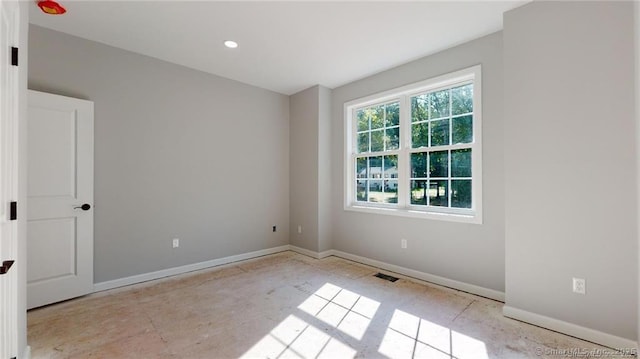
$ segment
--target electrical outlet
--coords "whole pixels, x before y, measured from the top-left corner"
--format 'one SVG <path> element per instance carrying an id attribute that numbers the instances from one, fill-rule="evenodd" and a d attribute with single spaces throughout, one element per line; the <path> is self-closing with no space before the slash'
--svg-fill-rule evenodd
<path id="1" fill-rule="evenodd" d="M 276 232 L 276 225 L 273 225 L 272 228 L 272 232 Z"/>
<path id="2" fill-rule="evenodd" d="M 403 249 L 407 249 L 407 240 L 405 239 L 401 239 L 401 248 Z"/>
<path id="3" fill-rule="evenodd" d="M 582 294 L 586 294 L 586 280 L 581 278 L 573 278 L 573 292 L 575 293 Z"/>
<path id="4" fill-rule="evenodd" d="M 300 225 L 298 225 L 298 229 L 297 230 L 298 234 L 302 234 L 302 226 Z"/>
<path id="5" fill-rule="evenodd" d="M 178 238 L 174 238 L 172 241 L 172 248 L 178 248 L 179 246 L 179 240 Z"/>

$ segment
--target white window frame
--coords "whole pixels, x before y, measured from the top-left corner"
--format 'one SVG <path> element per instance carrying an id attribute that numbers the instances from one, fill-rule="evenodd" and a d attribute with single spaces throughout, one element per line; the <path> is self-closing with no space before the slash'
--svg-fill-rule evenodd
<path id="1" fill-rule="evenodd" d="M 344 195 L 344 209 L 350 211 L 460 222 L 482 224 L 482 130 L 481 65 L 471 67 L 408 85 L 350 101 L 344 104 L 344 152 L 345 158 Z M 411 107 L 410 100 L 412 96 L 473 82 L 473 140 L 472 144 L 439 146 L 436 150 L 453 150 L 461 148 L 472 148 L 472 209 L 457 208 L 410 205 L 410 152 L 436 151 L 434 147 L 419 149 L 411 149 Z M 357 150 L 357 122 L 355 118 L 355 110 L 365 107 L 400 100 L 400 148 L 391 152 L 398 155 L 398 204 L 360 202 L 356 201 L 355 159 L 358 155 Z"/>

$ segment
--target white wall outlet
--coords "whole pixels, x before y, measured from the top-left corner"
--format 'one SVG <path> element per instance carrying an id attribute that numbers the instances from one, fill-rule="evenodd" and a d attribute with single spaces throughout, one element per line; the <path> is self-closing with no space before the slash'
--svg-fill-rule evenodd
<path id="1" fill-rule="evenodd" d="M 581 278 L 573 278 L 573 292 L 575 293 L 582 294 L 586 294 L 586 280 Z"/>
<path id="2" fill-rule="evenodd" d="M 401 248 L 403 249 L 407 249 L 407 240 L 405 239 L 401 239 Z"/>
<path id="3" fill-rule="evenodd" d="M 297 230 L 298 234 L 302 234 L 302 226 L 300 225 L 299 224 Z"/>
<path id="4" fill-rule="evenodd" d="M 178 238 L 174 238 L 172 241 L 172 248 L 178 248 L 180 243 L 179 244 L 179 240 Z"/>

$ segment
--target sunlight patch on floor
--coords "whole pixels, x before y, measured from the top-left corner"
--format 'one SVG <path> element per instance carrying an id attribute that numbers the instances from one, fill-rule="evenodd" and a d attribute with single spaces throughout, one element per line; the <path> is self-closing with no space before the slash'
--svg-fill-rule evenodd
<path id="1" fill-rule="evenodd" d="M 329 335 L 323 331 L 307 323 L 294 315 L 290 315 L 245 353 L 241 358 L 314 358 L 318 357 L 331 358 L 353 358 L 357 351 Z"/>
<path id="2" fill-rule="evenodd" d="M 426 358 L 449 359 L 453 358 L 462 359 L 470 358 L 479 359 L 489 359 L 484 341 L 483 342 L 403 311 L 396 309 L 383 338 L 378 351 L 383 355 L 393 358 Z"/>
<path id="3" fill-rule="evenodd" d="M 298 308 L 303 311 L 338 329 L 344 333 L 349 335 L 355 339 L 361 340 L 378 308 L 380 303 L 362 295 L 334 285 L 330 283 L 326 283 L 312 295 L 303 302 Z"/>
<path id="4" fill-rule="evenodd" d="M 365 334 L 382 303 L 330 283 L 326 283 L 297 307 L 301 313 L 297 315 L 289 315 L 243 355 L 243 358 L 353 358 L 358 352 L 331 334 L 333 330 L 322 329 L 322 325 L 309 323 L 318 320 L 361 342 Z M 390 358 L 488 359 L 486 347 L 483 342 L 401 310 L 395 309 L 378 348 L 379 353 Z"/>
<path id="5" fill-rule="evenodd" d="M 350 358 L 356 356 L 356 350 L 352 348 L 295 315 L 290 315 L 279 324 L 244 354 L 244 358 L 262 357 L 275 358 Z M 349 335 L 357 340 L 361 340 L 378 308 L 380 303 L 371 299 L 327 282 L 319 289 L 298 306 L 299 310 Z"/>

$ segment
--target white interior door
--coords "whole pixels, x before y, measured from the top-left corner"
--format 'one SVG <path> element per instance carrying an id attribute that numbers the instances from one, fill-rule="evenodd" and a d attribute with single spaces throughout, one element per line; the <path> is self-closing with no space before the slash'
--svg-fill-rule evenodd
<path id="1" fill-rule="evenodd" d="M 18 68 L 11 65 L 11 48 L 18 45 L 19 13 L 19 7 L 17 2 L 0 0 L 0 358 L 9 358 L 17 356 L 17 333 L 18 329 L 17 318 L 17 271 L 8 267 L 8 260 L 14 260 L 17 255 L 17 221 L 11 218 L 11 202 L 17 201 L 17 166 L 18 146 L 17 139 L 18 117 Z"/>
<path id="2" fill-rule="evenodd" d="M 29 90 L 28 109 L 28 131 L 27 242 L 27 307 L 32 308 L 84 295 L 93 292 L 93 102 Z"/>

